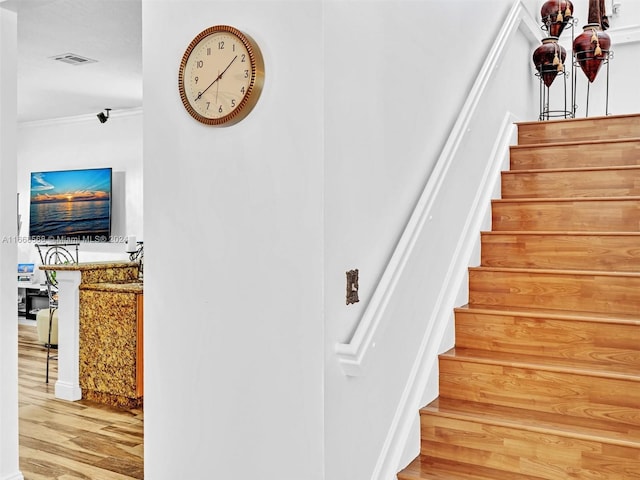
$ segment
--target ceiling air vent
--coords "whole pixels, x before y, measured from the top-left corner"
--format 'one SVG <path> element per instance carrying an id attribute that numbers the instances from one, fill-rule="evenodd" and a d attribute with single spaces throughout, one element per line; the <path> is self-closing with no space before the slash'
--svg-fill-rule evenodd
<path id="1" fill-rule="evenodd" d="M 51 57 L 54 60 L 73 65 L 75 66 L 80 65 L 84 65 L 90 63 L 94 63 L 98 61 L 91 59 L 76 54 L 70 53 L 66 53 L 64 54 L 58 55 Z"/>

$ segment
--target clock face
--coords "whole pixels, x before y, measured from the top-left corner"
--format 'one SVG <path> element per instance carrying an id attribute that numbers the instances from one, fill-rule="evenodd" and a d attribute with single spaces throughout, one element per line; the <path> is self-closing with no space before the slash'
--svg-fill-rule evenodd
<path id="1" fill-rule="evenodd" d="M 188 112 L 197 120 L 208 125 L 223 126 L 231 125 L 240 121 L 253 109 L 260 95 L 264 79 L 264 65 L 261 53 L 254 41 L 247 35 L 232 27 L 226 26 L 215 26 L 205 30 L 195 37 L 185 52 L 180 66 L 179 77 L 179 91 L 184 105 Z"/>

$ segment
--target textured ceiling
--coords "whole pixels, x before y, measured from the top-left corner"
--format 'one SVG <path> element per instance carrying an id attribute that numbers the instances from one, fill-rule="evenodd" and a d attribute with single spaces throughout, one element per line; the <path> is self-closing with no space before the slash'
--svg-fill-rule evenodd
<path id="1" fill-rule="evenodd" d="M 141 0 L 8 0 L 4 5 L 18 12 L 18 122 L 25 122 L 92 114 L 96 114 L 106 108 L 111 108 L 113 116 L 119 111 L 142 107 Z M 81 65 L 72 65 L 53 60 L 56 56 L 67 52 L 97 61 Z"/>

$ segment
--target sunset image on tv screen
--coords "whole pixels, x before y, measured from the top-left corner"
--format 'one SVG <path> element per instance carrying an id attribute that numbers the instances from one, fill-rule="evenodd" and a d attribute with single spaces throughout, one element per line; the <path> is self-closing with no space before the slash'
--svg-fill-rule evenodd
<path id="1" fill-rule="evenodd" d="M 31 172 L 30 199 L 30 237 L 42 240 L 108 241 L 110 235 L 111 215 L 112 168 L 91 169 L 39 172 Z"/>

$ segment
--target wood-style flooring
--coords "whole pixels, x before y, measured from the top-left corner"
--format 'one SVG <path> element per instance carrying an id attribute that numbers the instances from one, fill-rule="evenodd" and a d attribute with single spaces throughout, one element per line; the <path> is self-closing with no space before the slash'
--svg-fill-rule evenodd
<path id="1" fill-rule="evenodd" d="M 54 387 L 57 376 L 57 361 L 51 361 L 50 384 L 45 384 L 45 371 L 46 351 L 37 341 L 36 326 L 19 324 L 19 422 L 20 468 L 26 480 L 120 480 L 143 479 L 143 410 L 121 410 L 86 401 L 69 402 L 54 398 Z"/>

